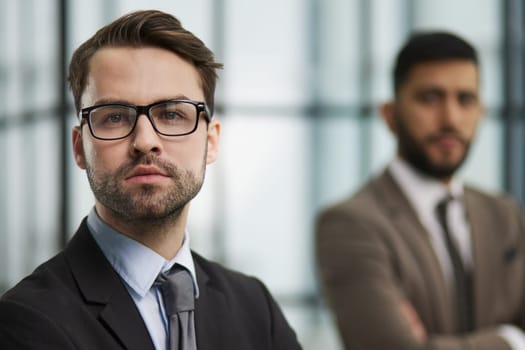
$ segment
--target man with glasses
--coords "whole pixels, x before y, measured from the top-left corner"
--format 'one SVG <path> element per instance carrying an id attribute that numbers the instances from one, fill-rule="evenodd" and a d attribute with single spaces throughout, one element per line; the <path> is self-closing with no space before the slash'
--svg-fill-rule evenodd
<path id="1" fill-rule="evenodd" d="M 439 32 L 426 32 L 413 35 L 398 54 L 394 70 L 394 99 L 381 107 L 382 116 L 397 140 L 397 155 L 382 173 L 372 179 L 350 198 L 327 209 L 320 215 L 317 230 L 317 255 L 324 288 L 347 349 L 381 350 L 385 349 L 488 350 L 525 349 L 525 220 L 518 204 L 506 195 L 490 195 L 462 183 L 456 173 L 466 158 L 484 111 L 480 96 L 480 70 L 476 51 L 469 43 L 454 34 Z"/>
<path id="2" fill-rule="evenodd" d="M 70 64 L 70 82 L 80 123 L 72 132 L 74 158 L 78 166 L 85 170 L 95 198 L 95 205 L 65 249 L 4 295 L 0 301 L 0 349 L 171 349 L 189 350 L 224 349 L 300 349 L 295 335 L 265 286 L 257 280 L 226 269 L 190 251 L 190 237 L 186 229 L 189 204 L 203 185 L 206 166 L 214 161 L 218 152 L 220 123 L 212 117 L 216 72 L 221 65 L 215 62 L 211 51 L 172 16 L 158 11 L 140 11 L 124 16 L 104 27 L 77 49 Z"/>

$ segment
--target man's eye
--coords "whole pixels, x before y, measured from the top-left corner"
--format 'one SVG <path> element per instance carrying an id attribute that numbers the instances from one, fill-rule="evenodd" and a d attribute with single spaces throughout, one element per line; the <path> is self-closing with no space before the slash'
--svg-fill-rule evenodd
<path id="1" fill-rule="evenodd" d="M 110 114 L 105 115 L 101 121 L 103 125 L 110 126 L 129 124 L 131 118 L 127 115 L 122 113 L 112 113 Z"/>
<path id="2" fill-rule="evenodd" d="M 474 104 L 477 100 L 477 99 L 474 95 L 470 94 L 460 94 L 458 98 L 460 104 L 463 105 L 470 105 Z"/>
<path id="3" fill-rule="evenodd" d="M 180 117 L 178 113 L 175 111 L 166 111 L 164 114 L 163 118 L 169 120 L 171 120 L 176 119 Z"/>
<path id="4" fill-rule="evenodd" d="M 172 111 L 165 111 L 161 114 L 160 119 L 166 122 L 172 122 L 180 120 L 186 119 L 186 117 L 184 113 L 183 113 L 179 110 L 176 110 Z"/>
<path id="5" fill-rule="evenodd" d="M 107 122 L 112 123 L 117 123 L 122 121 L 123 120 L 123 116 L 120 114 L 115 114 L 108 116 L 106 119 Z"/>
<path id="6" fill-rule="evenodd" d="M 424 103 L 431 103 L 435 102 L 439 100 L 440 96 L 438 93 L 432 92 L 426 92 L 418 95 L 418 100 L 419 100 Z"/>

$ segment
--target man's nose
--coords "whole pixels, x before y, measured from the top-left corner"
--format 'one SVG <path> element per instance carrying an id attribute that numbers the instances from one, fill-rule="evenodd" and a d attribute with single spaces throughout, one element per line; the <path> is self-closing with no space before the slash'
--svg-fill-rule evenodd
<path id="1" fill-rule="evenodd" d="M 132 140 L 131 145 L 131 152 L 134 154 L 140 153 L 145 154 L 151 153 L 160 154 L 162 147 L 160 136 L 156 131 L 147 115 L 143 114 L 137 117 L 135 128 L 131 136 Z"/>
<path id="2" fill-rule="evenodd" d="M 457 100 L 453 98 L 449 97 L 449 98 L 445 99 L 442 112 L 442 116 L 444 124 L 448 126 L 457 126 L 461 120 L 462 116 L 462 111 L 461 106 Z"/>

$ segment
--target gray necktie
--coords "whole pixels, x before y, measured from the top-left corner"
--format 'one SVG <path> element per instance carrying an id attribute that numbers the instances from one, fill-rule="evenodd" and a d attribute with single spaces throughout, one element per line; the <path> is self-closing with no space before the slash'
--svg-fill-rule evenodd
<path id="1" fill-rule="evenodd" d="M 193 282 L 190 273 L 186 269 L 179 265 L 175 265 L 168 274 L 161 273 L 157 278 L 156 283 L 160 290 L 163 297 L 164 304 L 169 324 L 169 350 L 196 350 L 196 342 L 194 320 L 194 291 Z"/>
<path id="2" fill-rule="evenodd" d="M 467 332 L 473 329 L 473 306 L 472 302 L 473 298 L 472 291 L 472 275 L 466 270 L 457 245 L 451 235 L 447 219 L 448 205 L 453 199 L 452 197 L 448 196 L 440 201 L 436 207 L 437 215 L 439 222 L 442 227 L 447 248 L 453 268 L 456 294 L 456 298 L 458 317 L 458 323 L 460 332 Z"/>

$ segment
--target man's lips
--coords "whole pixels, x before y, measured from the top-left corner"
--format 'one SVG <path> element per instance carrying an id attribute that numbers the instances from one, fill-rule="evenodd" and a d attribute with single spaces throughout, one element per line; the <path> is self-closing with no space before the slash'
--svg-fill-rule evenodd
<path id="1" fill-rule="evenodd" d="M 461 140 L 456 137 L 452 136 L 444 136 L 437 139 L 436 140 L 437 143 L 446 146 L 452 146 L 458 144 L 462 144 Z"/>
<path id="2" fill-rule="evenodd" d="M 137 182 L 152 182 L 160 180 L 158 179 L 166 178 L 170 177 L 166 172 L 154 166 L 145 166 L 141 165 L 134 168 L 126 177 L 126 181 Z"/>
<path id="3" fill-rule="evenodd" d="M 465 151 L 466 143 L 462 138 L 455 135 L 441 135 L 438 137 L 434 137 L 430 145 L 435 148 L 438 152 L 443 153 L 450 154 L 458 152 L 462 152 Z"/>
<path id="4" fill-rule="evenodd" d="M 431 138 L 430 141 L 431 142 L 444 147 L 453 147 L 458 145 L 464 145 L 465 143 L 464 139 L 460 136 L 456 134 L 452 133 L 443 133 L 445 134 L 436 135 Z"/>

